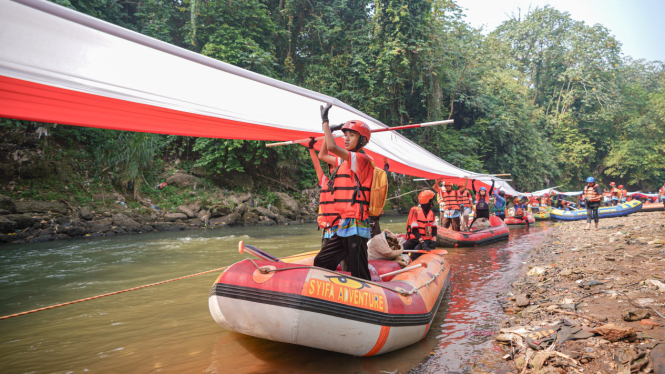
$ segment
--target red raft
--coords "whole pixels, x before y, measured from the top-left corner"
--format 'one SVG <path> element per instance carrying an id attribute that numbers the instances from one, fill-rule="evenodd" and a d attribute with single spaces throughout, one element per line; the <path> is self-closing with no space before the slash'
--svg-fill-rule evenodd
<path id="1" fill-rule="evenodd" d="M 529 225 L 531 225 L 535 224 L 535 218 L 532 213 L 528 212 L 526 212 L 526 219 L 513 217 L 506 217 L 504 221 L 505 224 L 511 227 L 523 226 L 526 227 L 527 225 L 527 220 Z"/>
<path id="2" fill-rule="evenodd" d="M 489 219 L 490 227 L 482 229 L 472 228 L 472 231 L 460 232 L 438 227 L 437 232 L 437 247 L 471 247 L 509 239 L 509 229 L 500 218 L 491 215 Z"/>

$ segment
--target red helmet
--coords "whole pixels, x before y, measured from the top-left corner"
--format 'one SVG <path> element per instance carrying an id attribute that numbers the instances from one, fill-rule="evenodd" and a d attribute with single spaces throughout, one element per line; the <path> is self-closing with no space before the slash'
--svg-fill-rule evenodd
<path id="1" fill-rule="evenodd" d="M 453 184 L 451 181 L 450 181 L 444 181 L 444 186 L 451 186 L 452 188 Z"/>
<path id="2" fill-rule="evenodd" d="M 362 136 L 366 137 L 367 141 L 369 141 L 371 136 L 371 132 L 367 124 L 359 120 L 353 120 L 345 123 L 341 130 L 344 131 L 352 130 L 358 132 Z"/>
<path id="3" fill-rule="evenodd" d="M 418 197 L 418 200 L 420 204 L 425 204 L 429 202 L 435 195 L 435 194 L 433 191 L 429 190 L 425 190 L 420 193 Z"/>
<path id="4" fill-rule="evenodd" d="M 611 186 L 615 186 L 616 185 L 615 182 L 611 182 L 610 185 Z"/>
<path id="5" fill-rule="evenodd" d="M 619 188 L 621 188 L 621 189 L 625 187 L 623 185 L 619 185 L 618 189 Z"/>

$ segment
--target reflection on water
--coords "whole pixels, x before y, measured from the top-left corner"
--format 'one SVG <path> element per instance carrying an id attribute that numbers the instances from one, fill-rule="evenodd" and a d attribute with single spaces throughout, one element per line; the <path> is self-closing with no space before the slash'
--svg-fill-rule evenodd
<path id="1" fill-rule="evenodd" d="M 447 258 L 452 264 L 452 285 L 425 340 L 401 350 L 377 357 L 359 358 L 293 345 L 268 341 L 227 331 L 216 324 L 209 313 L 207 301 L 208 291 L 218 274 L 213 273 L 145 289 L 11 319 L 0 322 L 0 373 L 92 372 L 152 372 L 261 373 L 287 372 L 368 373 L 407 371 L 433 351 L 437 354 L 430 368 L 433 372 L 448 369 L 461 372 L 490 345 L 491 337 L 478 335 L 470 330 L 492 329 L 496 324 L 499 307 L 494 294 L 507 290 L 521 264 L 521 257 L 541 234 L 533 230 L 511 230 L 511 241 L 485 247 L 449 250 Z M 304 225 L 150 234 L 144 235 L 0 247 L 0 316 L 172 278 L 232 264 L 244 258 L 237 250 L 237 241 L 243 240 L 281 257 L 320 248 L 319 233 L 313 225 Z M 397 231 L 403 231 L 406 217 L 383 219 L 382 226 Z"/>

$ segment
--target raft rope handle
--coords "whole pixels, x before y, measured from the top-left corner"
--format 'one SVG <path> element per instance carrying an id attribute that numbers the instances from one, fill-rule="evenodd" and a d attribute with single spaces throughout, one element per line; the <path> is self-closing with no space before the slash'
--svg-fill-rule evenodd
<path id="1" fill-rule="evenodd" d="M 281 271 L 303 269 L 315 269 L 324 271 L 345 277 L 349 277 L 349 275 L 345 274 L 335 271 L 315 266 L 306 265 L 302 266 L 277 269 L 272 269 L 268 267 L 261 267 L 252 259 L 247 259 L 252 262 L 259 272 L 263 274 L 267 274 L 271 272 L 276 272 Z M 439 261 L 441 265 L 440 270 L 428 281 L 418 287 L 414 287 L 411 291 L 399 291 L 386 286 L 381 285 L 375 282 L 362 279 L 361 280 L 366 283 L 371 284 L 376 286 L 399 294 L 403 296 L 409 296 L 414 293 L 418 293 L 418 289 L 427 286 L 429 290 L 429 284 L 431 283 L 442 273 L 444 266 L 443 267 L 444 261 Z"/>
<path id="2" fill-rule="evenodd" d="M 113 292 L 95 296 L 49 306 L 4 316 L 0 317 L 0 320 L 8 319 L 14 317 L 25 315 L 64 306 L 78 303 L 86 301 L 98 299 L 104 297 L 123 293 L 136 290 L 167 283 L 188 278 L 213 272 L 221 270 L 228 268 L 228 266 L 218 268 L 198 273 L 180 277 L 154 283 L 131 288 Z"/>
<path id="3" fill-rule="evenodd" d="M 13 314 L 0 317 L 0 320 L 2 320 L 24 315 L 52 309 L 64 306 L 78 303 L 86 301 L 98 299 L 103 297 L 115 295 L 131 291 L 142 289 L 149 287 L 171 282 L 209 273 L 226 269 L 230 266 L 226 266 L 224 267 L 218 268 L 198 273 L 163 281 L 145 285 L 122 290 L 109 293 L 86 298 L 49 306 Z M 293 255 L 284 257 L 281 259 L 286 259 L 303 255 L 301 254 Z"/>

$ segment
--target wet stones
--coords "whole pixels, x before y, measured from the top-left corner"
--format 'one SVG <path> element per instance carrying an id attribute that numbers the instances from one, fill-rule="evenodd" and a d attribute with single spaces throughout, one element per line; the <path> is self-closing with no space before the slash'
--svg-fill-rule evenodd
<path id="1" fill-rule="evenodd" d="M 647 311 L 643 309 L 634 308 L 630 308 L 628 309 L 624 309 L 622 312 L 622 316 L 623 320 L 629 322 L 638 321 L 649 318 L 651 314 Z"/>
<path id="2" fill-rule="evenodd" d="M 526 294 L 521 294 L 516 296 L 515 303 L 518 307 L 525 307 L 529 305 L 530 304 L 530 300 L 528 298 Z"/>
<path id="3" fill-rule="evenodd" d="M 611 342 L 616 342 L 625 339 L 629 341 L 636 339 L 636 333 L 633 328 L 625 327 L 613 324 L 607 324 L 596 328 L 595 331 L 601 335 L 606 339 Z"/>

